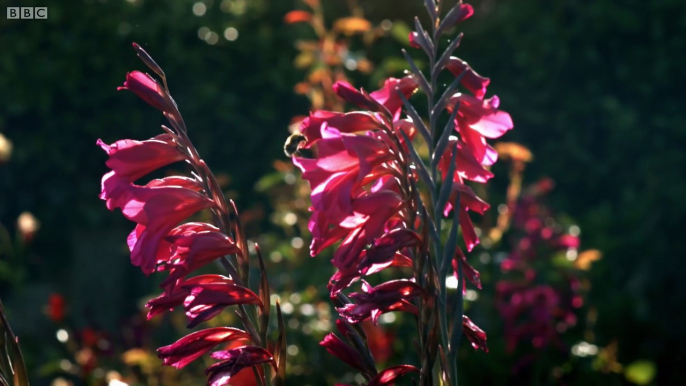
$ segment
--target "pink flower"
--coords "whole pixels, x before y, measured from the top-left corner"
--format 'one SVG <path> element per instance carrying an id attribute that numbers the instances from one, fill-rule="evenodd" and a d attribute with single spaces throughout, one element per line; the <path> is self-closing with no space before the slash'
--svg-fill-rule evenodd
<path id="1" fill-rule="evenodd" d="M 375 239 L 372 244 L 368 249 L 358 250 L 365 246 L 358 245 L 358 249 L 350 253 L 351 257 L 357 263 L 348 263 L 348 265 L 340 266 L 338 271 L 332 276 L 329 288 L 331 292 L 332 296 L 344 289 L 357 280 L 362 276 L 371 275 L 391 266 L 396 267 L 412 267 L 412 260 L 398 251 L 402 249 L 416 245 L 421 242 L 419 236 L 414 232 L 408 229 L 400 228 L 396 228 L 381 236 Z M 345 251 L 343 245 L 336 251 Z"/>
<path id="2" fill-rule="evenodd" d="M 453 203 L 457 198 L 459 193 L 460 201 L 460 208 L 459 219 L 462 230 L 464 240 L 469 252 L 479 243 L 479 241 L 468 213 L 471 210 L 483 215 L 490 205 L 478 198 L 471 188 L 459 182 L 454 182 L 452 195 L 443 213 L 447 216 L 453 208 Z"/>
<path id="3" fill-rule="evenodd" d="M 315 111 L 302 121 L 300 128 L 301 133 L 308 139 L 304 147 L 308 148 L 322 138 L 322 125 L 326 124 L 326 126 L 333 128 L 342 133 L 352 133 L 379 129 L 383 126 L 370 114 L 365 112 L 358 112 L 342 113 L 326 111 Z"/>
<path id="4" fill-rule="evenodd" d="M 171 269 L 169 277 L 162 284 L 167 285 L 197 269 L 206 265 L 220 257 L 232 254 L 240 254 L 241 252 L 237 245 L 227 236 L 221 232 L 215 230 L 209 231 L 199 231 L 195 229 L 187 234 L 169 235 L 164 239 L 172 243 L 169 249 L 168 259 L 165 263 L 164 269 Z"/>
<path id="5" fill-rule="evenodd" d="M 457 182 L 462 182 L 463 179 L 481 183 L 485 183 L 495 175 L 484 167 L 481 162 L 477 159 L 469 146 L 462 141 L 455 138 L 450 138 L 448 146 L 439 163 L 438 168 L 441 170 L 443 178 L 446 179 L 452 154 L 452 149 L 456 147 L 457 149 L 455 174 L 452 179 Z"/>
<path id="6" fill-rule="evenodd" d="M 486 93 L 486 89 L 490 82 L 490 79 L 483 77 L 478 74 L 464 61 L 456 57 L 451 57 L 445 67 L 447 69 L 456 77 L 466 71 L 467 72 L 463 78 L 461 84 L 465 86 L 468 90 L 472 92 L 476 98 L 482 99 Z"/>
<path id="7" fill-rule="evenodd" d="M 406 280 L 394 280 L 372 287 L 363 280 L 362 283 L 362 293 L 353 293 L 348 296 L 357 302 L 337 309 L 341 316 L 351 323 L 358 323 L 371 317 L 372 321 L 377 324 L 378 317 L 384 313 L 394 311 L 403 311 L 416 313 L 416 307 L 407 300 L 424 294 L 424 289 L 412 281 Z"/>
<path id="8" fill-rule="evenodd" d="M 471 343 L 474 349 L 481 349 L 488 353 L 487 340 L 486 333 L 477 326 L 465 315 L 463 315 L 463 333 L 468 339 Z"/>
<path id="9" fill-rule="evenodd" d="M 148 320 L 159 314 L 172 309 L 183 304 L 185 299 L 190 295 L 190 290 L 189 288 L 196 284 L 218 282 L 222 283 L 233 282 L 230 278 L 220 275 L 209 274 L 205 275 L 199 275 L 181 282 L 174 286 L 170 286 L 167 291 L 164 292 L 159 296 L 147 302 L 146 306 L 149 310 L 147 317 Z"/>
<path id="10" fill-rule="evenodd" d="M 236 340 L 250 340 L 250 335 L 246 332 L 237 328 L 223 327 L 215 327 L 194 332 L 180 339 L 176 342 L 170 345 L 162 347 L 157 350 L 159 358 L 163 359 L 164 364 L 180 369 L 184 367 L 191 362 L 209 351 L 219 344 Z"/>
<path id="11" fill-rule="evenodd" d="M 361 358 L 359 353 L 349 345 L 343 341 L 334 334 L 331 333 L 325 336 L 324 340 L 320 342 L 320 345 L 324 347 L 328 352 L 347 364 L 352 367 L 362 372 L 369 372 Z"/>
<path id="12" fill-rule="evenodd" d="M 117 90 L 121 90 L 125 89 L 133 91 L 137 95 L 146 102 L 157 109 L 167 112 L 173 111 L 176 109 L 171 100 L 165 97 L 166 94 L 161 85 L 155 81 L 152 77 L 139 71 L 132 71 L 134 72 L 127 73 L 125 82 L 123 86 L 117 88 Z"/>
<path id="13" fill-rule="evenodd" d="M 193 328 L 203 321 L 207 321 L 220 313 L 227 306 L 242 304 L 250 304 L 261 305 L 262 303 L 259 297 L 252 291 L 244 287 L 234 284 L 233 280 L 228 279 L 223 282 L 200 283 L 188 285 L 184 283 L 183 287 L 189 290 L 190 294 L 185 298 L 184 302 L 188 323 L 188 328 Z"/>
<path id="14" fill-rule="evenodd" d="M 407 99 L 417 90 L 418 85 L 412 76 L 407 76 L 401 79 L 390 78 L 385 81 L 383 87 L 378 90 L 368 94 L 363 90 L 359 91 L 348 83 L 340 81 L 335 83 L 333 87 L 335 93 L 343 99 L 361 108 L 376 112 L 382 113 L 386 111 L 390 113 L 394 121 L 398 119 L 403 103 L 396 90 L 399 89 Z"/>
<path id="15" fill-rule="evenodd" d="M 497 159 L 497 152 L 487 144 L 485 138 L 498 138 L 513 127 L 512 119 L 508 113 L 498 110 L 499 103 L 499 99 L 495 96 L 489 99 L 480 99 L 476 97 L 464 94 L 457 94 L 450 99 L 447 110 L 451 111 L 459 103 L 458 113 L 456 119 L 456 128 L 460 132 L 462 141 L 465 142 L 479 163 L 486 165 L 492 165 Z"/>
<path id="16" fill-rule="evenodd" d="M 390 78 L 385 81 L 383 87 L 380 89 L 371 93 L 370 96 L 379 103 L 383 105 L 392 115 L 394 121 L 398 120 L 403 106 L 403 102 L 401 98 L 398 94 L 398 89 L 408 100 L 414 93 L 418 87 L 417 83 L 412 76 L 406 76 L 400 79 L 394 78 Z"/>
<path id="17" fill-rule="evenodd" d="M 367 386 L 391 386 L 395 384 L 396 379 L 408 373 L 413 372 L 420 372 L 415 366 L 409 365 L 396 365 L 388 368 L 382 371 L 369 382 Z"/>
<path id="18" fill-rule="evenodd" d="M 229 384 L 230 379 L 242 370 L 248 367 L 258 365 L 264 363 L 270 363 L 275 367 L 275 362 L 273 357 L 268 351 L 263 348 L 254 346 L 246 346 L 228 350 L 215 352 L 211 354 L 211 358 L 222 361 L 209 366 L 205 371 L 208 376 L 208 386 L 225 386 Z"/>
<path id="19" fill-rule="evenodd" d="M 97 144 L 103 148 L 109 157 L 105 164 L 113 170 L 102 178 L 102 189 L 100 198 L 107 201 L 108 209 L 113 210 L 112 198 L 120 195 L 119 188 L 133 182 L 155 170 L 172 163 L 183 160 L 185 156 L 178 148 L 176 142 L 170 134 L 165 133 L 145 141 L 121 140 L 109 145 L 98 139 Z"/>
<path id="20" fill-rule="evenodd" d="M 466 257 L 460 248 L 457 248 L 455 254 L 451 263 L 453 270 L 453 274 L 456 279 L 458 279 L 457 265 L 459 260 L 461 260 L 462 270 L 466 279 L 479 289 L 483 288 L 482 287 L 480 279 L 480 273 L 470 265 L 467 261 Z M 466 291 L 466 281 L 463 280 L 463 295 Z"/>
<path id="21" fill-rule="evenodd" d="M 124 216 L 128 219 L 138 224 L 127 240 L 131 253 L 132 264 L 140 267 L 147 274 L 154 272 L 156 267 L 158 249 L 163 238 L 175 227 L 181 222 L 200 210 L 214 205 L 213 201 L 197 191 L 201 187 L 193 180 L 180 177 L 168 177 L 160 180 L 153 180 L 144 187 L 129 184 L 116 189 L 121 193 L 118 197 L 112 199 L 112 206 L 121 208 Z"/>
<path id="22" fill-rule="evenodd" d="M 309 181 L 312 191 L 311 195 L 312 207 L 316 210 L 326 211 L 328 219 L 333 223 L 341 221 L 352 214 L 352 200 L 363 186 L 385 174 L 392 173 L 384 163 L 392 160 L 393 156 L 388 150 L 388 146 L 373 137 L 342 134 L 337 130 L 324 125 L 321 129 L 322 138 L 318 145 L 318 159 L 310 159 L 293 157 L 293 161 L 303 172 L 303 178 Z"/>

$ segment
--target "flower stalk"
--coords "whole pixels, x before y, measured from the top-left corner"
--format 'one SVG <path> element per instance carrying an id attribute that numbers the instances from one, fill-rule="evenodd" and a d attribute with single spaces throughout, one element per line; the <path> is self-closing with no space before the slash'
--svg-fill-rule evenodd
<path id="1" fill-rule="evenodd" d="M 457 385 L 457 355 L 462 335 L 466 334 L 475 347 L 486 350 L 485 335 L 463 312 L 463 294 L 466 278 L 479 288 L 478 273 L 468 263 L 457 241 L 460 232 L 469 253 L 479 242 L 469 215 L 469 210 L 483 214 L 489 205 L 476 196 L 466 182 L 486 183 L 493 175 L 487 168 L 497 160 L 497 155 L 484 138 L 498 138 L 513 127 L 510 116 L 498 109 L 498 98 L 483 99 L 490 80 L 475 73 L 467 63 L 452 55 L 462 38 L 461 34 L 441 52 L 438 44 L 446 32 L 473 14 L 473 7 L 460 2 L 443 14 L 440 1 L 425 0 L 432 24 L 430 36 L 416 18 L 409 45 L 422 51 L 428 56 L 429 70 L 425 75 L 406 51 L 402 51 L 409 65 L 409 74 L 401 79 L 389 78 L 381 89 L 370 93 L 343 82 L 334 83 L 333 90 L 343 100 L 364 110 L 350 113 L 314 112 L 302 124 L 303 148 L 312 150 L 316 158 L 292 157 L 312 187 L 312 216 L 308 227 L 313 235 L 311 254 L 317 256 L 325 247 L 341 241 L 332 261 L 337 270 L 329 284 L 330 296 L 342 303 L 337 309 L 341 318 L 352 325 L 370 318 L 375 324 L 380 314 L 401 310 L 416 315 L 418 331 L 417 345 L 420 368 L 404 365 L 419 373 L 419 385 L 447 384 Z M 412 271 L 409 277 L 372 286 L 362 278 L 390 267 Z M 410 99 L 417 90 L 427 97 L 427 120 L 422 118 Z M 446 283 L 451 267 L 461 289 L 451 298 Z M 349 356 L 338 355 L 340 359 L 361 371 L 372 384 L 378 384 L 365 367 L 350 361 Z M 438 88 L 438 78 L 447 69 L 455 78 L 448 87 Z M 429 162 L 425 162 L 414 142 L 421 138 L 428 150 Z M 360 358 L 366 358 L 365 350 L 353 336 L 348 347 L 357 350 Z M 341 295 L 357 281 L 362 282 L 361 291 Z M 444 216 L 452 220 L 447 235 L 442 233 Z M 439 123 L 445 112 L 449 120 L 440 131 Z M 331 345 L 334 338 L 329 338 L 323 345 Z M 459 92 L 463 87 L 472 95 Z"/>
<path id="2" fill-rule="evenodd" d="M 245 330 L 226 327 L 213 328 L 197 331 L 157 351 L 165 364 L 181 368 L 221 344 L 234 341 L 247 344 L 227 350 L 213 352 L 210 357 L 220 361 L 207 368 L 208 384 L 212 386 L 228 385 L 231 378 L 243 369 L 252 368 L 257 380 L 262 385 L 282 385 L 285 380 L 283 353 L 285 349 L 285 332 L 281 315 L 278 311 L 279 339 L 276 345 L 278 355 L 273 355 L 268 348 L 268 330 L 270 311 L 269 286 L 259 246 L 255 246 L 261 275 L 258 295 L 249 288 L 250 252 L 235 203 L 226 199 L 215 177 L 189 138 L 187 127 L 169 91 L 165 74 L 148 53 L 134 42 L 134 49 L 145 64 L 162 79 L 162 85 L 150 76 L 137 71 L 129 73 L 122 89 L 131 90 L 149 104 L 162 111 L 170 126 L 161 126 L 165 133 L 145 141 L 121 140 L 109 145 L 97 140 L 109 157 L 107 164 L 112 170 L 103 177 L 101 197 L 110 209 L 120 208 L 126 218 L 138 224 L 128 239 L 132 262 L 147 273 L 167 271 L 169 275 L 162 283 L 163 293 L 148 303 L 148 319 L 177 306 L 184 306 L 189 329 L 213 318 L 229 306 L 236 306 L 236 312 Z M 172 176 L 153 180 L 142 186 L 134 184 L 138 179 L 161 167 L 179 161 L 184 161 L 192 167 L 192 177 Z M 212 274 L 189 277 L 193 271 L 216 261 L 227 270 L 228 276 Z M 185 222 L 194 214 L 206 208 L 212 213 L 213 223 Z"/>

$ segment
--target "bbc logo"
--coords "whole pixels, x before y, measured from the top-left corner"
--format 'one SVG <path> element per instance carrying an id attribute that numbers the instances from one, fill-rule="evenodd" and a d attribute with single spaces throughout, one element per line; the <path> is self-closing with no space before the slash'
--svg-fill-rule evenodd
<path id="1" fill-rule="evenodd" d="M 7 7 L 7 19 L 48 19 L 48 7 Z"/>

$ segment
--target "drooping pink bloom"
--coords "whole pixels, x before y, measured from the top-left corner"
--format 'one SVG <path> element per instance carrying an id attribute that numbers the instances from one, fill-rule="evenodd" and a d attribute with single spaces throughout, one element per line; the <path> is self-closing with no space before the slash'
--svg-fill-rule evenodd
<path id="1" fill-rule="evenodd" d="M 183 305 L 184 301 L 190 294 L 190 287 L 196 284 L 217 282 L 222 283 L 234 282 L 231 279 L 222 275 L 210 274 L 206 274 L 193 277 L 177 283 L 173 286 L 168 286 L 166 290 L 159 296 L 147 302 L 145 307 L 149 309 L 147 317 L 148 320 L 159 314 L 179 306 Z"/>
<path id="2" fill-rule="evenodd" d="M 456 77 L 465 72 L 466 72 L 462 80 L 461 84 L 474 94 L 476 98 L 482 99 L 486 93 L 486 89 L 490 82 L 490 78 L 483 77 L 477 73 L 464 61 L 456 57 L 450 57 L 450 58 L 445 68 L 451 72 Z"/>
<path id="3" fill-rule="evenodd" d="M 184 367 L 191 362 L 209 351 L 219 344 L 236 340 L 250 340 L 250 335 L 246 332 L 237 328 L 223 327 L 215 327 L 194 332 L 182 338 L 170 345 L 162 347 L 157 350 L 158 356 L 162 359 L 164 364 L 180 369 Z"/>
<path id="4" fill-rule="evenodd" d="M 448 104 L 448 110 L 451 111 L 459 103 L 458 113 L 455 119 L 456 123 L 456 128 L 459 132 L 462 140 L 469 148 L 478 162 L 484 165 L 492 165 L 497 159 L 497 152 L 490 146 L 486 142 L 486 138 L 498 138 L 513 127 L 512 119 L 509 114 L 498 109 L 499 103 L 499 99 L 495 96 L 489 99 L 480 99 L 476 97 L 460 93 L 452 97 Z"/>
<path id="5" fill-rule="evenodd" d="M 390 78 L 385 81 L 383 87 L 378 90 L 371 93 L 370 96 L 375 100 L 386 108 L 391 114 L 394 121 L 399 119 L 403 104 L 402 100 L 398 94 L 398 90 L 408 99 L 417 90 L 418 86 L 413 76 L 409 75 L 400 79 L 394 78 Z"/>
<path id="6" fill-rule="evenodd" d="M 265 363 L 270 363 L 275 367 L 275 361 L 271 353 L 263 348 L 255 346 L 245 346 L 228 350 L 215 352 L 210 355 L 214 359 L 221 360 L 221 362 L 216 363 L 207 368 L 205 372 L 208 376 L 208 386 L 224 386 L 228 385 L 231 378 L 245 368 Z"/>
<path id="7" fill-rule="evenodd" d="M 134 72 L 127 73 L 125 82 L 123 86 L 117 88 L 117 90 L 127 89 L 133 92 L 150 105 L 158 109 L 166 112 L 175 110 L 175 108 L 171 101 L 166 99 L 162 86 L 149 75 L 138 71 L 132 71 Z"/>
<path id="8" fill-rule="evenodd" d="M 309 117 L 305 118 L 300 125 L 300 132 L 308 139 L 303 147 L 308 148 L 322 138 L 322 125 L 326 124 L 326 126 L 337 130 L 342 133 L 352 133 L 373 130 L 382 128 L 381 124 L 370 114 L 366 112 L 358 112 L 342 113 L 319 110 L 311 113 Z"/>
<path id="9" fill-rule="evenodd" d="M 379 272 L 388 267 L 412 267 L 412 261 L 398 250 L 416 245 L 420 242 L 419 237 L 411 230 L 404 228 L 396 228 L 370 242 L 372 244 L 368 249 L 364 249 L 368 243 L 366 236 L 375 234 L 365 231 L 350 233 L 350 237 L 345 239 L 335 254 L 332 262 L 339 269 L 331 278 L 329 288 L 333 296 L 363 276 Z"/>
<path id="10" fill-rule="evenodd" d="M 367 384 L 367 386 L 390 386 L 394 385 L 397 379 L 402 376 L 408 373 L 415 372 L 420 372 L 415 366 L 409 365 L 396 365 L 388 368 L 382 371 Z"/>
<path id="11" fill-rule="evenodd" d="M 188 323 L 188 328 L 193 328 L 203 321 L 207 321 L 220 313 L 227 306 L 242 304 L 250 304 L 261 305 L 262 303 L 259 297 L 253 292 L 245 287 L 234 284 L 232 279 L 225 282 L 221 282 L 201 283 L 183 286 L 191 292 L 184 301 L 184 309 L 185 307 Z"/>
<path id="12" fill-rule="evenodd" d="M 453 182 L 453 191 L 444 211 L 444 214 L 447 216 L 453 208 L 453 204 L 459 196 L 460 202 L 460 207 L 459 220 L 464 240 L 468 251 L 471 251 L 479 242 L 472 222 L 468 214 L 470 210 L 482 214 L 491 206 L 479 198 L 470 187 L 458 182 Z"/>
<path id="13" fill-rule="evenodd" d="M 196 230 L 187 234 L 169 235 L 164 240 L 172 243 L 169 249 L 168 259 L 165 263 L 164 269 L 168 269 L 171 271 L 168 277 L 163 283 L 164 286 L 168 285 L 194 271 L 210 263 L 223 256 L 242 253 L 234 241 L 220 231 L 200 231 Z"/>
<path id="14" fill-rule="evenodd" d="M 343 99 L 361 108 L 380 113 L 386 111 L 390 113 L 394 120 L 398 119 L 403 103 L 396 90 L 399 89 L 407 99 L 417 90 L 418 85 L 412 76 L 406 76 L 401 79 L 393 78 L 388 78 L 380 89 L 368 94 L 363 90 L 358 90 L 348 83 L 340 81 L 334 84 L 333 89 L 336 94 Z"/>
<path id="15" fill-rule="evenodd" d="M 103 176 L 100 198 L 106 200 L 108 209 L 112 210 L 114 206 L 112 200 L 121 195 L 120 189 L 155 170 L 172 163 L 183 160 L 185 156 L 178 148 L 176 142 L 170 134 L 166 133 L 144 141 L 121 140 L 109 145 L 98 139 L 97 143 L 109 156 L 106 165 L 113 170 Z"/>
<path id="16" fill-rule="evenodd" d="M 388 174 L 389 170 L 383 166 L 384 162 L 390 161 L 392 157 L 384 143 L 372 137 L 345 134 L 324 125 L 321 129 L 322 138 L 318 144 L 318 159 L 310 159 L 293 157 L 293 161 L 303 172 L 303 178 L 309 181 L 312 188 L 311 199 L 313 209 L 326 211 L 329 219 L 333 222 L 340 221 L 352 214 L 351 201 L 356 190 L 384 174 Z"/>
<path id="17" fill-rule="evenodd" d="M 329 333 L 320 343 L 328 352 L 347 364 L 352 367 L 362 372 L 368 372 L 368 370 L 365 366 L 359 353 L 349 345 L 344 342 L 333 333 Z"/>
<path id="18" fill-rule="evenodd" d="M 424 294 L 424 289 L 412 281 L 406 280 L 395 280 L 383 283 L 375 287 L 371 287 L 368 283 L 363 280 L 362 285 L 363 292 L 350 294 L 349 297 L 357 302 L 337 309 L 342 317 L 346 318 L 351 323 L 358 323 L 363 320 L 371 318 L 375 325 L 379 316 L 386 312 L 397 311 L 402 311 L 416 313 L 416 307 L 409 302 L 410 299 Z"/>
<path id="19" fill-rule="evenodd" d="M 451 263 L 453 270 L 453 274 L 455 278 L 459 280 L 457 271 L 458 265 L 458 261 L 462 260 L 461 261 L 462 270 L 465 278 L 480 290 L 482 287 L 480 279 L 480 273 L 470 265 L 467 261 L 466 257 L 460 248 L 458 247 Z M 463 280 L 463 295 L 466 291 L 466 281 Z"/>
<path id="20" fill-rule="evenodd" d="M 198 183 L 190 179 L 179 177 L 169 177 L 164 179 L 152 181 L 144 187 L 129 184 L 128 186 L 120 189 L 124 194 L 112 201 L 114 207 L 121 208 L 124 216 L 128 219 L 138 224 L 127 240 L 131 253 L 132 263 L 136 266 L 140 266 L 144 273 L 149 274 L 155 271 L 158 250 L 162 239 L 181 222 L 200 210 L 213 206 L 214 202 L 199 192 L 201 186 L 194 186 Z"/>
<path id="21" fill-rule="evenodd" d="M 463 333 L 468 339 L 471 343 L 474 349 L 481 349 L 488 353 L 487 338 L 486 333 L 482 330 L 475 324 L 465 315 L 463 315 Z"/>
<path id="22" fill-rule="evenodd" d="M 457 149 L 455 174 L 452 179 L 457 182 L 462 182 L 463 179 L 480 183 L 485 183 L 494 176 L 493 173 L 486 169 L 484 167 L 474 155 L 470 148 L 464 142 L 453 137 L 449 139 L 449 143 L 445 152 L 441 158 L 438 167 L 441 170 L 444 181 L 446 179 L 449 168 L 453 150 L 455 148 Z"/>

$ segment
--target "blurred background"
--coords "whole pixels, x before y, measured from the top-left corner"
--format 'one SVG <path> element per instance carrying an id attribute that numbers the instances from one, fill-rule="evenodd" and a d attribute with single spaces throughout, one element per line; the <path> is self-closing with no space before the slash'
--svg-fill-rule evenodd
<path id="1" fill-rule="evenodd" d="M 21 344 L 33 385 L 145 385 L 204 384 L 201 364 L 183 371 L 160 367 L 154 350 L 185 334 L 181 312 L 146 322 L 142 304 L 157 293 L 161 277 L 147 277 L 130 264 L 125 240 L 133 225 L 116 213 L 109 212 L 98 198 L 105 157 L 95 140 L 146 139 L 160 133 L 163 116 L 130 93 L 116 91 L 128 70 L 147 70 L 130 46 L 135 40 L 163 67 L 197 148 L 239 207 L 252 238 L 266 251 L 274 294 L 281 299 L 288 324 L 290 385 L 320 385 L 357 380 L 318 344 L 335 320 L 324 288 L 333 270 L 326 257 L 309 258 L 307 224 L 308 191 L 282 150 L 290 126 L 314 108 L 339 108 L 327 88 L 334 79 L 348 79 L 355 85 L 374 90 L 387 76 L 400 76 L 406 66 L 401 55 L 414 14 L 426 21 L 421 0 L 182 0 L 165 2 L 148 0 L 3 1 L 6 6 L 48 6 L 48 20 L 0 20 L 0 297 Z M 682 66 L 686 58 L 686 16 L 682 0 L 507 1 L 474 0 L 475 16 L 459 26 L 466 36 L 456 54 L 491 81 L 488 95 L 497 94 L 516 127 L 502 138 L 494 180 L 482 194 L 493 208 L 479 223 L 483 243 L 467 258 L 482 274 L 483 291 L 467 291 L 467 314 L 488 333 L 489 354 L 464 345 L 460 363 L 462 384 L 524 385 L 591 384 L 674 385 L 686 353 L 685 280 L 686 239 L 681 233 L 686 225 L 686 103 L 682 90 L 686 80 Z M 410 317 L 383 317 L 380 327 L 368 327 L 379 363 L 413 362 Z"/>

